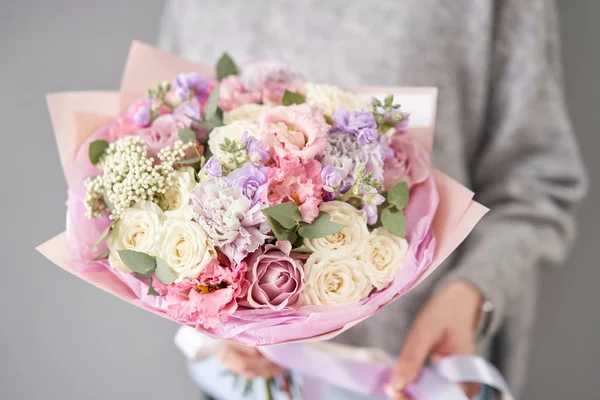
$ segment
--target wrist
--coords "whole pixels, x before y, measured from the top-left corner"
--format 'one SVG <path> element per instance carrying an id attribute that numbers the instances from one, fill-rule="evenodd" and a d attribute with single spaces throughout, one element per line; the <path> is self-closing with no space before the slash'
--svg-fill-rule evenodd
<path id="1" fill-rule="evenodd" d="M 484 304 L 485 300 L 481 292 L 469 282 L 461 280 L 450 281 L 443 290 L 450 298 L 454 300 L 453 302 L 470 322 L 474 333 L 478 331 L 481 323 L 482 315 L 482 307 Z"/>

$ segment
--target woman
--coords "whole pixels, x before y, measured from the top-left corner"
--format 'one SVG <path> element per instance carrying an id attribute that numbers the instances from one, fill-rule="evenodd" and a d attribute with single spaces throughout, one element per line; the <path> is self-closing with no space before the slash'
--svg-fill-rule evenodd
<path id="1" fill-rule="evenodd" d="M 585 193 L 584 171 L 563 102 L 555 5 L 549 0 L 381 0 L 376 2 L 267 0 L 180 0 L 167 3 L 160 42 L 163 48 L 205 63 L 212 63 L 224 49 L 239 59 L 246 55 L 266 55 L 277 57 L 312 80 L 344 85 L 437 86 L 440 92 L 433 163 L 475 191 L 478 201 L 492 209 L 460 249 L 436 273 L 402 299 L 335 339 L 347 344 L 379 347 L 400 356 L 388 390 L 390 398 L 404 398 L 403 389 L 415 380 L 425 361 L 448 355 L 478 353 L 491 359 L 500 367 L 517 397 L 524 383 L 529 336 L 533 324 L 539 266 L 563 261 L 574 233 L 573 210 Z M 269 376 L 278 372 L 278 367 L 265 360 L 258 361 L 254 350 L 228 344 L 219 353 L 220 360 L 234 372 L 249 376 Z M 333 387 L 331 398 L 351 398 Z M 474 395 L 478 388 L 466 387 L 467 394 Z"/>

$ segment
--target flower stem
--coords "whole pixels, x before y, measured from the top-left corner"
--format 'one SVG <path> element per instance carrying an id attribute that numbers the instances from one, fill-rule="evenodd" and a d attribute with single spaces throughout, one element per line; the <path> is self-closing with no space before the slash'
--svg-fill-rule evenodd
<path id="1" fill-rule="evenodd" d="M 272 388 L 273 378 L 267 378 L 269 379 L 265 379 L 265 384 L 266 390 L 267 400 L 273 400 L 273 396 L 271 386 Z"/>

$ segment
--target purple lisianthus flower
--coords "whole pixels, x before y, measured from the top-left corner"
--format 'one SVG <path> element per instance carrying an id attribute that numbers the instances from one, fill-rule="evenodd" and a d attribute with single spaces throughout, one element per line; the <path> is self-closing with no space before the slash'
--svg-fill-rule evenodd
<path id="1" fill-rule="evenodd" d="M 331 132 L 342 132 L 355 135 L 359 145 L 363 145 L 372 143 L 378 140 L 379 135 L 376 122 L 371 112 L 365 110 L 353 111 L 346 111 L 343 107 L 339 107 L 332 116 L 334 123 L 331 129 Z"/>
<path id="2" fill-rule="evenodd" d="M 266 185 L 269 168 L 262 165 L 256 165 L 251 162 L 247 162 L 239 168 L 229 173 L 225 179 L 228 184 L 232 187 L 237 187 L 241 188 L 244 195 L 252 201 L 252 206 L 262 200 L 266 200 Z"/>
<path id="3" fill-rule="evenodd" d="M 192 119 L 199 120 L 201 119 L 201 107 L 199 103 L 196 99 L 191 99 L 193 100 L 182 102 L 173 112 L 174 117 L 188 117 Z"/>
<path id="4" fill-rule="evenodd" d="M 204 166 L 204 170 L 210 175 L 214 177 L 220 177 L 222 174 L 222 167 L 218 160 L 216 158 L 212 157 L 206 162 Z"/>
<path id="5" fill-rule="evenodd" d="M 209 80 L 205 77 L 197 73 L 189 72 L 191 73 L 182 73 L 177 75 L 174 79 L 172 83 L 174 90 L 175 97 L 180 101 L 186 101 L 195 96 L 200 101 L 204 100 L 208 95 Z"/>
<path id="6" fill-rule="evenodd" d="M 268 161 L 270 157 L 269 153 L 265 149 L 263 145 L 261 144 L 259 140 L 252 136 L 249 136 L 245 131 L 241 138 L 241 143 L 247 143 L 246 150 L 250 157 L 253 162 Z"/>
<path id="7" fill-rule="evenodd" d="M 367 218 L 367 222 L 370 226 L 376 223 L 378 218 L 378 206 L 382 204 L 386 200 L 376 189 L 372 188 L 369 193 L 365 193 L 363 196 L 363 208 L 365 211 Z"/>
<path id="8" fill-rule="evenodd" d="M 328 192 L 335 192 L 340 186 L 342 182 L 342 178 L 340 172 L 334 166 L 328 165 L 323 168 L 321 172 L 321 176 L 324 182 L 323 189 Z"/>

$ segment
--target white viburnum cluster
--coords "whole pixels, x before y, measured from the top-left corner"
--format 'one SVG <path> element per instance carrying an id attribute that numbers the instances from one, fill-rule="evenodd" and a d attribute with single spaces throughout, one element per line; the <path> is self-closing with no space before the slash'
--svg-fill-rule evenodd
<path id="1" fill-rule="evenodd" d="M 173 164 L 177 161 L 185 158 L 185 151 L 193 144 L 176 141 L 172 147 L 165 148 L 157 155 L 161 162 L 155 165 L 153 157 L 148 157 L 147 150 L 142 139 L 134 136 L 129 136 L 110 144 L 100 160 L 98 166 L 104 174 L 86 180 L 85 184 L 87 189 L 85 201 L 86 213 L 87 218 L 97 218 L 108 209 L 111 213 L 111 219 L 117 219 L 121 211 L 145 200 L 150 200 L 160 205 L 165 202 L 161 199 L 174 182 L 173 176 L 175 172 Z"/>

